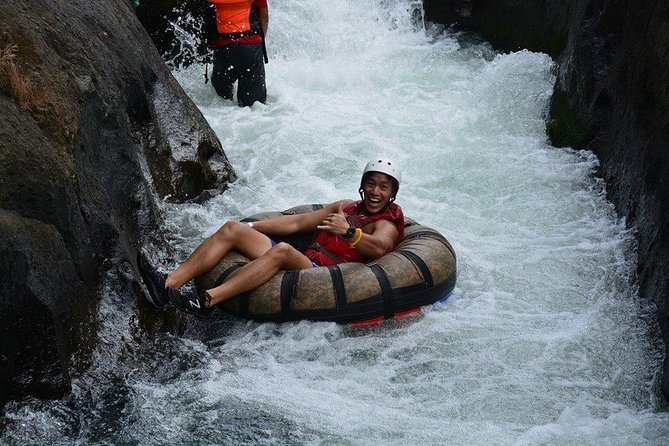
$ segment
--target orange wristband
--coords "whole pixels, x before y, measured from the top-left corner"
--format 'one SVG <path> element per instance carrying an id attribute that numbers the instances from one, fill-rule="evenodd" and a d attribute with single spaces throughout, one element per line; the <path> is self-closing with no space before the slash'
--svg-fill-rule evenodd
<path id="1" fill-rule="evenodd" d="M 350 242 L 351 245 L 355 247 L 360 241 L 362 237 L 363 233 L 363 232 L 360 228 L 356 228 L 356 235 L 353 241 Z"/>

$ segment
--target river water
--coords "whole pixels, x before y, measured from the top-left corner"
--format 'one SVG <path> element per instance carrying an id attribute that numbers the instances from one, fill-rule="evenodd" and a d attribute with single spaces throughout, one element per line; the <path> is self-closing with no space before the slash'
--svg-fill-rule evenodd
<path id="1" fill-rule="evenodd" d="M 444 233 L 458 253 L 458 285 L 449 301 L 424 309 L 423 314 L 361 330 L 329 323 L 260 324 L 227 317 L 209 323 L 193 319 L 185 335 L 163 334 L 148 340 L 139 335 L 133 311 L 112 287 L 106 290 L 100 313 L 103 329 L 94 367 L 75 381 L 72 396 L 58 402 L 27 400 L 9 405 L 1 420 L 1 444 L 246 445 L 654 445 L 669 444 L 669 413 L 656 396 L 663 349 L 650 303 L 639 300 L 635 284 L 635 243 L 605 196 L 605 185 L 594 176 L 598 161 L 591 152 L 551 147 L 546 139 L 545 118 L 555 77 L 553 61 L 547 55 L 523 51 L 503 55 L 469 37 L 422 26 L 420 2 L 401 0 L 272 0 L 268 41 L 267 104 L 244 109 L 217 97 L 210 84 L 204 85 L 202 64 L 174 72 L 217 133 L 240 179 L 224 194 L 203 205 L 163 205 L 173 245 L 186 253 L 227 219 L 302 204 L 356 198 L 361 170 L 367 160 L 383 155 L 401 163 L 404 178 L 398 198 L 407 215 Z"/>

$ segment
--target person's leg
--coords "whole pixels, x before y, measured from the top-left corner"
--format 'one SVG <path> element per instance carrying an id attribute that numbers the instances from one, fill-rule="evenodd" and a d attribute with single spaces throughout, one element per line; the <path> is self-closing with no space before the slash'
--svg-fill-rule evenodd
<path id="1" fill-rule="evenodd" d="M 239 60 L 241 69 L 239 73 L 239 80 L 237 92 L 237 98 L 240 106 L 250 106 L 257 101 L 262 103 L 266 102 L 267 93 L 266 90 L 264 62 L 261 43 L 251 45 L 239 45 Z"/>
<path id="2" fill-rule="evenodd" d="M 209 316 L 213 310 L 213 306 L 225 300 L 258 287 L 267 282 L 281 269 L 293 270 L 310 268 L 314 265 L 308 258 L 287 243 L 278 243 L 263 255 L 238 270 L 228 281 L 217 287 L 205 291 L 193 288 L 183 289 L 168 288 L 167 292 L 170 302 L 178 308 L 184 311 L 202 316 Z"/>
<path id="3" fill-rule="evenodd" d="M 299 270 L 311 268 L 313 265 L 310 259 L 290 245 L 282 242 L 277 244 L 260 257 L 250 262 L 240 269 L 228 280 L 219 286 L 205 291 L 212 298 L 208 304 L 209 308 L 225 300 L 250 290 L 252 290 L 266 283 L 280 270 Z"/>
<path id="4" fill-rule="evenodd" d="M 225 46 L 227 47 L 216 48 L 213 53 L 213 68 L 211 80 L 213 86 L 218 95 L 225 99 L 233 99 L 233 82 L 237 79 L 235 65 L 234 54 L 230 46 Z"/>
<path id="5" fill-rule="evenodd" d="M 236 250 L 250 259 L 257 259 L 269 250 L 272 246 L 270 238 L 263 234 L 251 228 L 247 224 L 234 221 L 228 221 L 215 233 L 198 246 L 186 261 L 168 275 L 165 284 L 165 288 L 179 288 L 191 279 L 212 269 L 232 250 Z"/>

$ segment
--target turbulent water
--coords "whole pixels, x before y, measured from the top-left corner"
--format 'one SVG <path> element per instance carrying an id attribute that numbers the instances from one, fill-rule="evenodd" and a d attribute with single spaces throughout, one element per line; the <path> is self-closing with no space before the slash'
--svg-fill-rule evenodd
<path id="1" fill-rule="evenodd" d="M 546 55 L 524 51 L 502 55 L 468 38 L 422 25 L 420 2 L 397 0 L 272 0 L 270 8 L 268 103 L 244 109 L 217 97 L 210 84 L 204 85 L 202 64 L 174 73 L 217 133 L 240 178 L 228 191 L 205 205 L 163 205 L 173 244 L 186 253 L 227 219 L 302 204 L 356 198 L 361 170 L 368 159 L 386 155 L 401 164 L 404 178 L 398 198 L 407 215 L 444 233 L 458 253 L 459 281 L 451 299 L 416 316 L 364 330 L 328 323 L 259 324 L 227 317 L 209 324 L 194 320 L 185 337 L 167 334 L 143 342 L 126 297 L 109 287 L 99 314 L 104 328 L 94 367 L 76 382 L 72 396 L 60 401 L 21 401 L 8 406 L 1 420 L 2 444 L 89 444 L 352 445 L 537 444 L 669 445 L 669 415 L 655 397 L 662 355 L 651 305 L 638 298 L 635 282 L 635 241 L 605 197 L 605 185 L 594 176 L 598 160 L 590 152 L 550 147 L 545 134 L 545 116 L 554 81 L 553 61 Z"/>

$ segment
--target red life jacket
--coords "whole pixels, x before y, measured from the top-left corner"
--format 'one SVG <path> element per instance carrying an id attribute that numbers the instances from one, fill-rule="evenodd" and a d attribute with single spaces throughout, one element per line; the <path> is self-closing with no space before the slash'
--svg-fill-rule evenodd
<path id="1" fill-rule="evenodd" d="M 321 266 L 328 266 L 346 262 L 364 262 L 368 259 L 347 241 L 338 236 L 322 230 L 317 234 L 309 248 L 304 253 L 309 259 Z M 371 223 L 381 220 L 391 221 L 397 228 L 399 234 L 396 244 L 404 237 L 404 217 L 400 206 L 394 203 L 387 207 L 385 211 L 374 214 L 366 214 L 362 201 L 357 201 L 343 208 L 347 220 L 352 227 L 361 228 Z"/>

